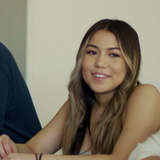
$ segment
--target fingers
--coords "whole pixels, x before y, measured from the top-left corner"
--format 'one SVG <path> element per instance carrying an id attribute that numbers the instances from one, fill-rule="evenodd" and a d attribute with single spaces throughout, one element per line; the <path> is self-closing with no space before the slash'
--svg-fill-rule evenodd
<path id="1" fill-rule="evenodd" d="M 9 153 L 11 152 L 11 153 L 17 153 L 17 147 L 16 147 L 16 144 L 9 138 L 8 144 L 10 148 L 9 148 L 10 151 Z M 7 153 L 8 153 L 8 152 Z"/>
<path id="2" fill-rule="evenodd" d="M 150 157 L 142 159 L 144 160 L 160 160 L 160 157 L 156 156 L 152 156 Z"/>
<path id="3" fill-rule="evenodd" d="M 0 154 L 1 158 L 3 158 L 10 154 L 11 153 L 13 153 L 17 151 L 15 143 L 6 135 L 2 135 L 1 137 L 0 135 Z"/>
<path id="4" fill-rule="evenodd" d="M 0 154 L 1 158 L 4 158 L 6 155 L 7 157 L 7 155 L 4 145 L 5 142 L 3 141 L 7 141 L 7 139 L 6 135 L 2 135 L 0 138 Z"/>
<path id="5" fill-rule="evenodd" d="M 11 154 L 9 154 L 9 155 L 3 158 L 3 160 L 12 160 L 17 158 L 14 157 L 14 153 L 13 155 Z"/>
<path id="6" fill-rule="evenodd" d="M 34 154 L 30 154 L 16 153 L 12 153 L 10 154 L 4 158 L 2 159 L 5 160 L 35 160 L 35 155 Z"/>

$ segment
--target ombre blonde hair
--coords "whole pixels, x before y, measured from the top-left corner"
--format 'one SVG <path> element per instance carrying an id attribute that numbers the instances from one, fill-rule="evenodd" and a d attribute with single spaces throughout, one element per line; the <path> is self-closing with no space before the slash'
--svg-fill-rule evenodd
<path id="1" fill-rule="evenodd" d="M 117 87 L 114 95 L 110 101 L 107 105 L 103 114 L 101 118 L 98 122 L 94 131 L 91 135 L 92 146 L 91 150 L 93 154 L 100 153 L 111 154 L 116 143 L 119 137 L 123 127 L 123 119 L 125 115 L 125 109 L 126 103 L 130 95 L 137 85 L 138 83 L 138 77 L 140 68 L 141 56 L 140 46 L 138 36 L 135 30 L 127 23 L 123 21 L 119 20 L 107 19 L 103 19 L 94 24 L 87 32 L 84 37 L 81 43 L 76 59 L 76 64 L 74 69 L 72 72 L 70 80 L 68 87 L 69 93 L 69 105 L 67 118 L 65 124 L 64 135 L 62 145 L 64 155 L 65 154 L 78 154 L 81 146 L 78 140 L 80 136 L 79 132 L 82 127 L 85 132 L 84 121 L 86 121 L 88 115 L 91 110 L 93 105 L 96 101 L 93 91 L 91 90 L 85 82 L 82 76 L 82 62 L 83 56 L 85 52 L 86 47 L 89 41 L 96 32 L 100 30 L 104 30 L 112 32 L 115 36 L 120 47 L 122 53 L 124 57 L 126 63 L 127 73 L 125 78 L 123 82 Z"/>

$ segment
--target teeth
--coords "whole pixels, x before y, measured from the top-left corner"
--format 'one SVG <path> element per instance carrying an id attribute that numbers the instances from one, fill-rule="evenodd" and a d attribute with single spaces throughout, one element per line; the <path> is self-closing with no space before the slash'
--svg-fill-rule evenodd
<path id="1" fill-rule="evenodd" d="M 95 77 L 102 78 L 106 76 L 103 75 L 97 75 L 96 73 Z"/>

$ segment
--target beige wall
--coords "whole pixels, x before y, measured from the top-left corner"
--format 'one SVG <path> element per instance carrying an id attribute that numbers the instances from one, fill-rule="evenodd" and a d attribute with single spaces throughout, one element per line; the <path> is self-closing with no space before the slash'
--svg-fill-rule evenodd
<path id="1" fill-rule="evenodd" d="M 0 0 L 0 41 L 4 43 L 9 49 L 12 53 L 15 58 L 18 65 L 24 77 L 25 75 L 25 57 L 26 51 L 25 53 L 26 41 L 26 0 Z"/>
<path id="2" fill-rule="evenodd" d="M 160 10 L 159 12 L 160 0 L 123 0 L 119 1 L 115 0 L 67 0 L 68 1 L 60 0 L 28 0 L 28 4 L 27 43 L 27 81 L 29 85 L 35 105 L 43 125 L 47 123 L 67 98 L 67 85 L 70 73 L 74 64 L 76 53 L 82 37 L 88 28 L 99 19 L 106 18 L 119 18 L 128 21 L 137 31 L 139 35 L 142 49 L 142 56 L 143 60 L 140 79 L 145 83 L 151 83 L 155 85 L 160 89 L 160 78 L 159 63 L 160 59 L 159 46 Z"/>

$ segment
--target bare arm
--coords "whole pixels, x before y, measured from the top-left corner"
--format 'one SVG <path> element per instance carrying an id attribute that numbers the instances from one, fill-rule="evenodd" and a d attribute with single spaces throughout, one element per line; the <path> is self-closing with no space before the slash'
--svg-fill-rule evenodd
<path id="1" fill-rule="evenodd" d="M 137 87 L 133 94 L 131 96 L 128 102 L 127 107 L 127 112 L 123 130 L 117 143 L 114 149 L 113 154 L 118 155 L 118 157 L 122 157 L 122 159 L 127 159 L 130 153 L 135 147 L 137 143 L 142 142 L 149 136 L 157 131 L 160 127 L 160 115 L 159 117 L 160 109 L 160 94 L 156 88 L 150 85 L 142 85 L 138 87 Z"/>
<path id="2" fill-rule="evenodd" d="M 61 142 L 63 134 L 63 130 L 64 122 L 66 117 L 66 113 L 68 102 L 66 102 L 61 108 L 54 118 L 52 119 L 48 125 L 47 125 L 38 133 L 25 144 L 16 144 L 6 135 L 4 135 L 0 136 L 0 155 L 1 157 L 5 157 L 9 154 L 18 152 L 19 153 L 53 153 L 57 151 L 61 146 Z"/>
<path id="3" fill-rule="evenodd" d="M 68 104 L 68 101 L 64 103 L 64 104 L 55 116 L 42 130 L 26 143 L 26 144 L 30 149 L 32 152 L 43 153 L 53 153 L 57 151 L 61 146 L 61 144 L 63 133 L 63 129 L 66 116 Z"/>
<path id="4" fill-rule="evenodd" d="M 99 154 L 93 155 L 55 155 L 45 154 L 43 158 L 49 160 L 100 160 L 98 159 L 105 160 L 127 160 L 130 153 L 134 148 L 138 142 L 144 141 L 148 136 L 157 131 L 160 126 L 160 115 L 159 117 L 160 109 L 160 95 L 158 91 L 154 87 L 150 85 L 143 85 L 136 88 L 134 92 L 131 96 L 128 102 L 127 107 L 127 111 L 126 118 L 122 132 L 118 141 L 114 148 L 112 155 Z M 27 144 L 33 152 L 37 152 L 50 153 L 55 150 L 60 145 L 62 136 L 62 128 L 60 127 L 56 128 L 56 126 L 63 125 L 65 120 L 59 120 L 64 117 L 59 115 L 64 115 L 65 109 L 62 109 L 45 129 L 44 129 L 37 135 L 33 138 Z M 21 156 L 23 157 L 22 160 L 27 160 L 26 155 L 19 155 L 15 154 L 13 155 L 9 155 L 13 158 Z M 57 138 L 59 139 L 56 143 L 50 142 L 51 140 Z M 36 158 L 32 155 L 30 155 L 30 159 Z M 55 126 L 52 125 L 55 123 Z M 58 129 L 58 132 L 55 130 Z"/>
<path id="5" fill-rule="evenodd" d="M 143 160 L 160 160 L 160 157 L 155 156 L 151 156 L 153 157 L 150 157 L 142 159 Z"/>

